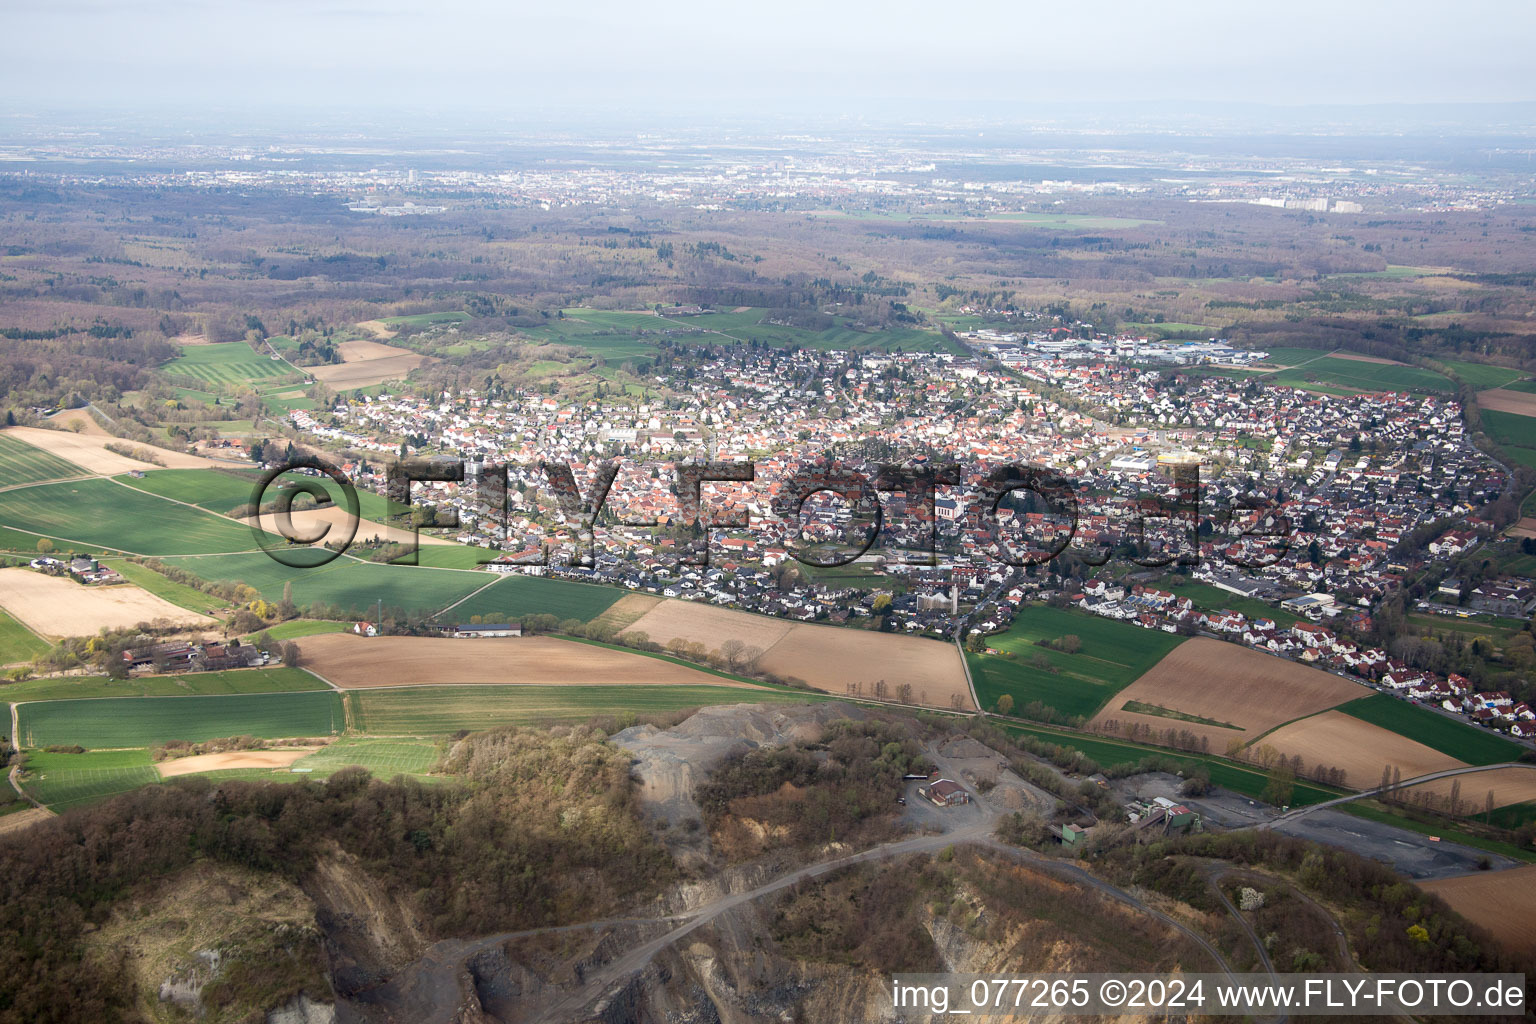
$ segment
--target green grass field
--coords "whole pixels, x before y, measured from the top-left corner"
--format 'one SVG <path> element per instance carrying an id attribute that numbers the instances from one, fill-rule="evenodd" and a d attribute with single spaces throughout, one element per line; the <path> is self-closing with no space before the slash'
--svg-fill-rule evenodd
<path id="1" fill-rule="evenodd" d="M 86 475 L 86 470 L 53 454 L 44 451 L 8 434 L 0 433 L 0 486 L 10 486 Z"/>
<path id="2" fill-rule="evenodd" d="M 276 625 L 264 631 L 275 641 L 297 639 L 310 636 L 349 631 L 352 627 L 352 622 L 324 620 L 294 619 Z M 242 639 L 248 640 L 260 634 L 250 634 Z"/>
<path id="3" fill-rule="evenodd" d="M 1483 426 L 1487 433 L 1502 445 L 1516 446 L 1536 450 L 1536 417 L 1527 416 L 1495 410 L 1483 409 L 1480 413 Z"/>
<path id="4" fill-rule="evenodd" d="M 50 645 L 4 611 L 0 609 L 0 665 L 28 661 L 47 650 Z"/>
<path id="5" fill-rule="evenodd" d="M 1000 655 L 966 654 L 979 699 L 989 710 L 1004 693 L 1013 697 L 1015 714 L 1035 700 L 1067 716 L 1087 718 L 1182 642 L 1184 638 L 1076 611 L 1037 606 L 1024 607 L 1008 632 L 987 638 L 988 646 L 1017 655 L 1014 661 Z M 1081 640 L 1080 652 L 1068 655 L 1039 645 L 1036 641 L 1076 634 Z M 1037 654 L 1043 654 L 1057 671 L 1045 672 L 1027 664 Z"/>
<path id="6" fill-rule="evenodd" d="M 360 617 L 382 600 L 384 607 L 434 613 L 495 581 L 490 573 L 369 563 L 344 556 L 318 568 L 300 569 L 287 567 L 260 552 L 244 554 L 200 556 L 174 560 L 175 564 L 209 581 L 241 581 L 259 590 L 268 601 L 280 600 L 285 583 L 292 581 L 293 601 L 302 608 L 317 603 L 339 607 L 349 617 Z"/>
<path id="7" fill-rule="evenodd" d="M 1493 764 L 1517 760 L 1524 751 L 1524 747 L 1477 727 L 1455 721 L 1424 708 L 1385 694 L 1378 693 L 1349 702 L 1338 709 L 1349 715 L 1382 727 L 1423 744 L 1449 756 L 1474 765 Z"/>
<path id="8" fill-rule="evenodd" d="M 1281 371 L 1265 378 L 1268 383 L 1304 387 L 1318 385 L 1363 391 L 1420 391 L 1445 392 L 1453 389 L 1451 381 L 1442 375 L 1416 367 L 1373 363 L 1330 356 L 1309 359 L 1304 366 Z"/>
<path id="9" fill-rule="evenodd" d="M 30 796 L 60 812 L 161 781 L 146 749 L 90 751 L 84 754 L 54 754 L 34 752 L 28 754 L 28 779 L 23 786 Z"/>
<path id="10" fill-rule="evenodd" d="M 0 684 L 0 701 L 12 702 L 117 698 L 271 693 L 328 689 L 325 683 L 303 669 L 276 667 L 164 675 L 139 675 L 126 680 L 113 681 L 104 676 L 71 676 L 39 678 L 20 683 Z"/>
<path id="11" fill-rule="evenodd" d="M 1526 375 L 1523 371 L 1487 364 L 1448 360 L 1440 360 L 1461 378 L 1464 382 L 1478 390 L 1502 387 L 1519 380 Z"/>
<path id="12" fill-rule="evenodd" d="M 257 547 L 251 528 L 102 478 L 87 480 L 45 484 L 0 493 L 0 520 L 18 529 L 43 534 L 67 542 L 76 542 L 139 554 L 154 555 L 244 551 Z"/>
<path id="13" fill-rule="evenodd" d="M 182 347 L 182 354 L 160 368 L 166 373 L 217 386 L 246 384 L 253 381 L 293 374 L 293 369 L 286 363 L 258 353 L 242 342 L 232 342 Z"/>
<path id="14" fill-rule="evenodd" d="M 134 478 L 125 474 L 114 478 L 117 482 L 141 491 L 194 505 L 219 514 L 225 514 L 238 507 L 248 504 L 260 475 L 255 469 L 249 472 L 204 469 L 162 469 L 147 471 L 142 478 Z M 277 495 L 274 489 L 266 494 L 269 500 Z"/>
<path id="15" fill-rule="evenodd" d="M 354 691 L 347 695 L 352 707 L 352 727 L 363 734 L 390 736 L 437 736 L 463 729 L 477 730 L 509 725 L 533 725 L 546 722 L 579 721 L 596 716 L 628 711 L 640 714 L 667 712 L 704 705 L 770 702 L 807 702 L 817 697 L 767 688 L 755 689 L 705 685 L 583 685 L 561 686 L 542 685 L 480 686 L 437 686 Z"/>
<path id="16" fill-rule="evenodd" d="M 308 692 L 175 697 L 62 700 L 23 704 L 18 707 L 20 742 L 26 747 L 76 744 L 95 749 L 151 746 L 172 739 L 198 740 L 245 735 L 267 738 L 328 736 L 340 733 L 344 726 L 340 695 L 331 690 Z"/>
<path id="17" fill-rule="evenodd" d="M 407 326 L 420 327 L 443 323 L 461 323 L 472 319 L 469 313 L 460 311 L 453 311 L 382 318 L 381 322 L 389 326 Z"/>
<path id="18" fill-rule="evenodd" d="M 592 620 L 616 602 L 625 592 L 615 587 L 517 575 L 507 575 L 445 615 L 446 620 L 468 621 L 470 616 L 478 614 L 486 621 L 516 621 L 526 615 L 548 612 L 560 619 L 575 618 L 585 622 Z"/>
<path id="19" fill-rule="evenodd" d="M 437 743 L 417 740 L 345 738 L 331 744 L 324 749 L 301 759 L 291 767 L 310 771 L 300 773 L 325 776 L 347 767 L 357 766 L 365 768 L 379 778 L 388 779 L 400 774 L 425 776 L 439 759 L 439 748 Z"/>
<path id="20" fill-rule="evenodd" d="M 1239 612 L 1250 619 L 1267 618 L 1274 620 L 1280 627 L 1288 627 L 1301 620 L 1299 616 L 1260 600 L 1240 596 L 1211 585 L 1179 577 L 1167 577 L 1156 583 L 1157 587 L 1191 599 L 1202 610 L 1216 612 L 1227 610 Z"/>
<path id="21" fill-rule="evenodd" d="M 218 615 L 228 609 L 226 603 L 192 587 L 172 581 L 154 570 L 125 559 L 102 560 L 131 583 L 180 607 L 203 614 Z"/>

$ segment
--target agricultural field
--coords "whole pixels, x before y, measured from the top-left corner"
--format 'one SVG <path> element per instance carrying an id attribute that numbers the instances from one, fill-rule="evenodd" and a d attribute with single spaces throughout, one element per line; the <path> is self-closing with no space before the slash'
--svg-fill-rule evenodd
<path id="1" fill-rule="evenodd" d="M 54 480 L 84 475 L 84 469 L 56 455 L 38 448 L 9 433 L 0 433 L 0 487 Z"/>
<path id="2" fill-rule="evenodd" d="M 75 744 L 94 749 L 147 747 L 173 739 L 198 740 L 245 735 L 263 738 L 324 737 L 340 734 L 344 725 L 340 695 L 331 690 L 294 693 L 243 694 L 212 696 L 112 698 L 25 703 L 17 706 L 20 742 L 25 748 Z"/>
<path id="3" fill-rule="evenodd" d="M 1504 387 L 1525 377 L 1524 371 L 1488 364 L 1448 360 L 1440 360 L 1468 385 L 1475 389 L 1480 390 Z"/>
<path id="4" fill-rule="evenodd" d="M 0 606 L 38 634 L 48 637 L 93 635 L 103 628 L 122 628 L 162 619 L 172 623 L 190 626 L 211 625 L 214 620 L 204 615 L 187 610 L 131 584 L 108 586 L 85 586 L 65 577 L 51 576 L 25 568 L 0 568 Z"/>
<path id="5" fill-rule="evenodd" d="M 108 475 L 122 474 L 134 470 L 146 471 L 157 468 L 209 468 L 221 465 L 204 457 L 135 442 L 131 443 L 102 433 L 78 433 L 33 427 L 17 426 L 4 429 L 0 436 L 17 439 L 80 467 L 72 476 L 87 472 Z M 107 444 L 126 445 L 134 451 L 145 451 L 159 461 L 151 462 L 118 454 L 106 449 Z"/>
<path id="6" fill-rule="evenodd" d="M 325 683 L 301 668 L 274 667 L 160 675 L 135 675 L 125 680 L 111 680 L 104 676 L 67 676 L 38 678 L 18 683 L 0 684 L 0 701 L 15 703 L 37 701 L 140 697 L 163 697 L 329 690 Z"/>
<path id="7" fill-rule="evenodd" d="M 0 518 L 11 527 L 68 542 L 73 541 L 145 555 L 195 554 L 249 550 L 257 546 L 250 527 L 101 478 L 39 485 L 0 493 Z"/>
<path id="8" fill-rule="evenodd" d="M 263 631 L 274 641 L 293 640 L 311 636 L 351 631 L 353 623 L 345 621 L 294 619 L 273 626 Z M 261 634 L 253 633 L 241 639 L 249 640 Z"/>
<path id="9" fill-rule="evenodd" d="M 295 370 L 287 363 L 257 352 L 243 342 L 228 342 L 183 347 L 181 355 L 160 367 L 164 373 L 218 387 L 246 385 L 251 382 L 293 374 Z"/>
<path id="10" fill-rule="evenodd" d="M 1372 362 L 1338 356 L 1324 356 L 1308 360 L 1305 365 L 1271 375 L 1266 378 L 1266 383 L 1306 387 L 1314 383 L 1358 391 L 1414 391 L 1445 392 L 1453 390 L 1452 382 L 1442 375 L 1416 367 L 1396 364 Z"/>
<path id="11" fill-rule="evenodd" d="M 628 593 L 618 588 L 559 580 L 508 574 L 450 611 L 444 618 L 457 622 L 467 622 L 472 615 L 481 615 L 483 621 L 517 621 L 523 616 L 540 613 L 551 614 L 562 620 L 572 618 L 587 622 L 600 616 Z M 484 584 L 489 573 L 472 577 Z M 429 555 L 424 547 L 422 553 L 424 562 Z"/>
<path id="12" fill-rule="evenodd" d="M 160 778 L 146 749 L 93 751 L 82 754 L 53 754 L 37 751 L 28 753 L 25 789 L 32 797 L 58 811 L 99 801 L 118 794 L 159 782 Z"/>
<path id="13" fill-rule="evenodd" d="M 1528 865 L 1512 869 L 1418 882 L 1420 888 L 1445 900 L 1457 913 L 1486 929 L 1509 951 L 1524 955 L 1536 954 L 1536 865 Z"/>
<path id="14" fill-rule="evenodd" d="M 344 362 L 306 368 L 315 378 L 336 391 L 365 387 L 404 377 L 426 361 L 426 357 L 412 351 L 374 341 L 358 341 L 342 342 L 337 348 Z"/>
<path id="15" fill-rule="evenodd" d="M 1407 793 L 1426 791 L 1448 801 L 1454 784 L 1458 782 L 1463 815 L 1482 815 L 1490 804 L 1495 809 L 1510 808 L 1501 824 L 1510 829 L 1533 819 L 1532 811 L 1536 809 L 1536 765 L 1523 764 L 1424 783 L 1410 788 Z"/>
<path id="16" fill-rule="evenodd" d="M 393 636 L 366 638 L 345 632 L 308 638 L 300 644 L 306 665 L 333 684 L 342 688 L 434 684 L 578 684 L 599 680 L 621 680 L 628 685 L 686 684 L 722 684 L 722 680 L 703 671 L 634 653 L 547 637 L 461 639 Z M 729 684 L 754 692 L 761 689 L 744 684 Z M 742 700 L 751 700 L 751 693 L 743 693 Z"/>
<path id="17" fill-rule="evenodd" d="M 1380 726 L 1468 764 L 1495 764 L 1518 760 L 1527 748 L 1477 727 L 1457 721 L 1383 693 L 1376 693 L 1340 706 L 1338 710 L 1353 717 Z"/>
<path id="18" fill-rule="evenodd" d="M 270 750 L 250 750 L 215 753 L 168 759 L 156 765 L 158 774 L 165 779 L 205 773 L 256 772 L 265 773 L 287 768 L 317 748 L 307 747 L 284 747 Z"/>
<path id="19" fill-rule="evenodd" d="M 1248 742 L 1283 723 L 1328 709 L 1367 693 L 1367 688 L 1322 671 L 1220 640 L 1198 637 L 1186 641 L 1116 696 L 1094 719 L 1099 725 L 1113 719 L 1123 728 L 1133 723 L 1162 732 L 1174 724 L 1208 740 L 1212 751 L 1224 751 L 1235 741 Z M 1192 722 L 1172 723 L 1166 717 L 1139 715 L 1124 709 L 1129 700 L 1237 727 L 1215 727 Z"/>
<path id="20" fill-rule="evenodd" d="M 1340 768 L 1346 773 L 1344 784 L 1354 789 L 1368 789 L 1380 784 L 1383 768 L 1399 769 L 1404 779 L 1447 769 L 1465 766 L 1464 762 L 1384 728 L 1336 711 L 1327 711 L 1289 723 L 1257 741 L 1257 747 L 1269 746 L 1285 756 L 1301 758 L 1307 770 L 1319 765 Z"/>
<path id="21" fill-rule="evenodd" d="M 1481 420 L 1484 430 L 1507 451 L 1510 457 L 1529 465 L 1536 459 L 1536 395 L 1524 396 L 1533 400 L 1531 410 L 1533 414 L 1524 415 L 1485 407 L 1481 412 Z"/>
<path id="22" fill-rule="evenodd" d="M 815 695 L 795 694 L 765 688 L 751 691 L 729 686 L 659 686 L 589 685 L 557 686 L 522 685 L 516 686 L 421 687 L 354 691 L 348 694 L 350 726 L 360 733 L 381 736 L 440 736 L 460 730 L 478 730 L 504 726 L 576 721 L 623 712 L 641 714 L 662 713 L 715 704 L 778 702 L 801 703 L 816 699 Z"/>
<path id="23" fill-rule="evenodd" d="M 1091 718 L 1100 708 L 1180 645 L 1183 638 L 1072 610 L 1030 606 L 1023 609 L 1008 631 L 987 637 L 988 646 L 1003 654 L 966 654 L 979 701 L 990 710 L 1004 694 L 1012 696 L 1015 714 L 1021 714 L 1025 706 L 1035 702 L 1070 718 Z M 1070 635 L 1078 636 L 1082 645 L 1076 654 L 1043 647 L 1039 642 Z M 1038 655 L 1049 662 L 1050 670 L 1031 664 Z"/>
<path id="24" fill-rule="evenodd" d="M 378 322 L 391 327 L 407 326 L 416 327 L 424 327 L 444 323 L 459 323 L 471 320 L 470 314 L 460 311 L 408 315 L 383 318 Z"/>
<path id="25" fill-rule="evenodd" d="M 31 630 L 4 611 L 0 611 L 0 666 L 28 661 L 49 649 L 50 645 Z"/>
<path id="26" fill-rule="evenodd" d="M 115 481 L 140 491 L 196 506 L 221 515 L 248 505 L 260 476 L 257 470 L 243 471 L 231 469 L 152 469 L 138 479 L 126 474 L 114 477 Z M 276 497 L 276 491 L 267 494 L 269 500 Z"/>
<path id="27" fill-rule="evenodd" d="M 440 757 L 440 748 L 436 742 L 402 739 L 365 739 L 343 738 L 299 760 L 291 767 L 319 778 L 348 767 L 363 767 L 379 778 L 388 779 L 400 774 L 427 776 Z"/>
<path id="28" fill-rule="evenodd" d="M 241 581 L 259 590 L 267 601 L 280 600 L 285 583 L 292 582 L 293 601 L 302 608 L 318 603 L 339 608 L 346 617 L 361 618 L 382 601 L 384 608 L 434 613 L 464 598 L 494 581 L 489 573 L 391 565 L 361 561 L 345 556 L 316 568 L 290 568 L 259 552 L 242 554 L 198 556 L 175 560 L 175 564 L 209 581 Z M 470 613 L 455 609 L 454 615 L 466 618 Z"/>
<path id="29" fill-rule="evenodd" d="M 763 652 L 757 664 L 762 671 L 786 679 L 801 679 L 811 687 L 834 693 L 875 696 L 877 681 L 886 683 L 886 699 L 897 699 L 898 686 L 909 685 L 911 702 L 947 708 L 957 699 L 960 707 L 970 709 L 971 701 L 958 651 L 950 644 L 934 640 L 786 620 L 689 602 L 666 600 L 636 620 L 628 630 L 648 634 L 652 641 L 665 645 L 674 638 L 703 644 L 708 651 L 718 650 L 726 640 L 736 639 Z"/>
<path id="30" fill-rule="evenodd" d="M 175 582 L 155 571 L 137 563 L 122 558 L 103 560 L 103 564 L 112 568 L 131 584 L 153 595 L 184 609 L 201 614 L 215 616 L 221 615 L 228 607 L 226 603 L 212 596 L 187 585 Z"/>

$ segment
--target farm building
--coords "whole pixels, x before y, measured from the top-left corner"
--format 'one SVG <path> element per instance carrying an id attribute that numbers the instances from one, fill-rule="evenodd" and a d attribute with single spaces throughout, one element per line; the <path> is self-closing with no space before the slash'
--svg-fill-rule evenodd
<path id="1" fill-rule="evenodd" d="M 483 624 L 460 624 L 452 627 L 451 635 L 455 638 L 516 637 L 521 637 L 521 628 L 519 623 L 485 623 Z"/>
<path id="2" fill-rule="evenodd" d="M 969 803 L 970 795 L 962 786 L 950 780 L 940 778 L 918 787 L 918 794 L 938 806 L 951 806 Z"/>

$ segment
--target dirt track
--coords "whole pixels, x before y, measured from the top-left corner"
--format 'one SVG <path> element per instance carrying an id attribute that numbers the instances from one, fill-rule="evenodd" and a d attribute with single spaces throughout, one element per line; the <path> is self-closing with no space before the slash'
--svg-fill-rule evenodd
<path id="1" fill-rule="evenodd" d="M 102 629 L 134 626 L 142 622 L 164 619 L 179 625 L 200 626 L 212 624 L 214 619 L 179 607 L 130 584 L 107 587 L 88 587 L 61 577 L 49 576 L 23 568 L 0 569 L 0 603 L 8 612 L 40 634 L 55 636 L 90 636 Z"/>
<path id="2" fill-rule="evenodd" d="M 656 658 L 548 637 L 461 639 L 404 637 L 367 638 L 343 633 L 309 637 L 298 641 L 306 666 L 341 688 L 432 684 L 579 684 L 586 683 L 665 684 L 704 684 L 758 688 Z"/>

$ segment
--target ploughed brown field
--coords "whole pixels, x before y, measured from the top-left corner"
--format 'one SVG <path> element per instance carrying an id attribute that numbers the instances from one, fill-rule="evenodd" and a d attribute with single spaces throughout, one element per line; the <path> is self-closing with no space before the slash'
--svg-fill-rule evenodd
<path id="1" fill-rule="evenodd" d="M 1373 692 L 1366 687 L 1317 669 L 1214 639 L 1198 637 L 1185 641 L 1109 702 L 1093 721 L 1145 724 L 1159 733 L 1173 727 L 1209 739 L 1211 752 L 1223 753 L 1235 738 L 1247 742 L 1282 723 L 1331 708 Z M 1122 710 L 1129 700 L 1237 727 L 1232 728 Z"/>
<path id="2" fill-rule="evenodd" d="M 1380 785 L 1383 767 L 1400 770 L 1403 779 L 1457 767 L 1464 767 L 1465 763 L 1417 742 L 1341 712 L 1330 711 L 1285 726 L 1262 739 L 1256 746 L 1269 746 L 1287 756 L 1301 756 L 1306 772 L 1317 766 L 1341 767 L 1346 773 L 1345 786 L 1355 789 L 1370 789 Z"/>
<path id="3" fill-rule="evenodd" d="M 1477 403 L 1480 407 L 1497 411 L 1529 416 L 1536 416 L 1536 395 L 1522 392 L 1498 388 L 1479 392 L 1477 396 Z"/>
<path id="4" fill-rule="evenodd" d="M 162 762 L 156 766 L 162 778 L 171 778 L 189 774 L 234 769 L 285 768 L 319 748 L 312 747 L 288 747 L 278 750 L 254 750 L 207 754 L 174 759 Z"/>
<path id="5" fill-rule="evenodd" d="M 548 637 L 455 639 L 388 636 L 369 638 L 343 632 L 299 639 L 305 667 L 341 688 L 435 684 L 702 684 L 758 688 L 656 658 Z"/>
<path id="6" fill-rule="evenodd" d="M 162 619 L 177 625 L 198 626 L 215 623 L 212 618 L 179 607 L 132 584 L 87 587 L 62 577 L 56 577 L 20 568 L 0 569 L 0 604 L 13 616 L 44 636 L 91 636 L 104 628 L 117 629 Z"/>
<path id="7" fill-rule="evenodd" d="M 373 341 L 351 341 L 342 343 L 337 347 L 344 363 L 305 368 L 317 379 L 334 389 L 340 390 L 368 386 L 403 377 L 426 361 L 426 357 L 409 350 Z"/>
<path id="8" fill-rule="evenodd" d="M 718 650 L 726 640 L 736 639 L 763 652 L 757 663 L 759 670 L 787 679 L 798 678 L 814 688 L 837 694 L 849 694 L 849 683 L 862 683 L 862 696 L 874 696 L 876 681 L 886 682 L 888 699 L 896 699 L 897 686 L 911 684 L 911 702 L 950 708 L 952 696 L 958 695 L 964 709 L 974 709 L 959 653 L 952 644 L 928 639 L 790 621 L 691 602 L 667 600 L 640 617 L 626 630 L 647 632 L 651 640 L 664 645 L 674 638 L 701 643 L 710 651 Z"/>
<path id="9" fill-rule="evenodd" d="M 1511 952 L 1529 954 L 1536 953 L 1536 864 L 1506 870 L 1482 872 L 1458 877 L 1416 882 L 1422 889 L 1442 898 L 1458 913 L 1486 929 Z"/>
<path id="10" fill-rule="evenodd" d="M 1484 810 L 1488 793 L 1493 792 L 1495 808 L 1519 803 L 1536 802 L 1536 765 L 1520 765 L 1460 776 L 1460 795 L 1464 805 L 1463 813 L 1476 814 Z M 1411 792 L 1427 790 L 1443 798 L 1449 797 L 1454 779 L 1443 779 L 1411 787 Z"/>

